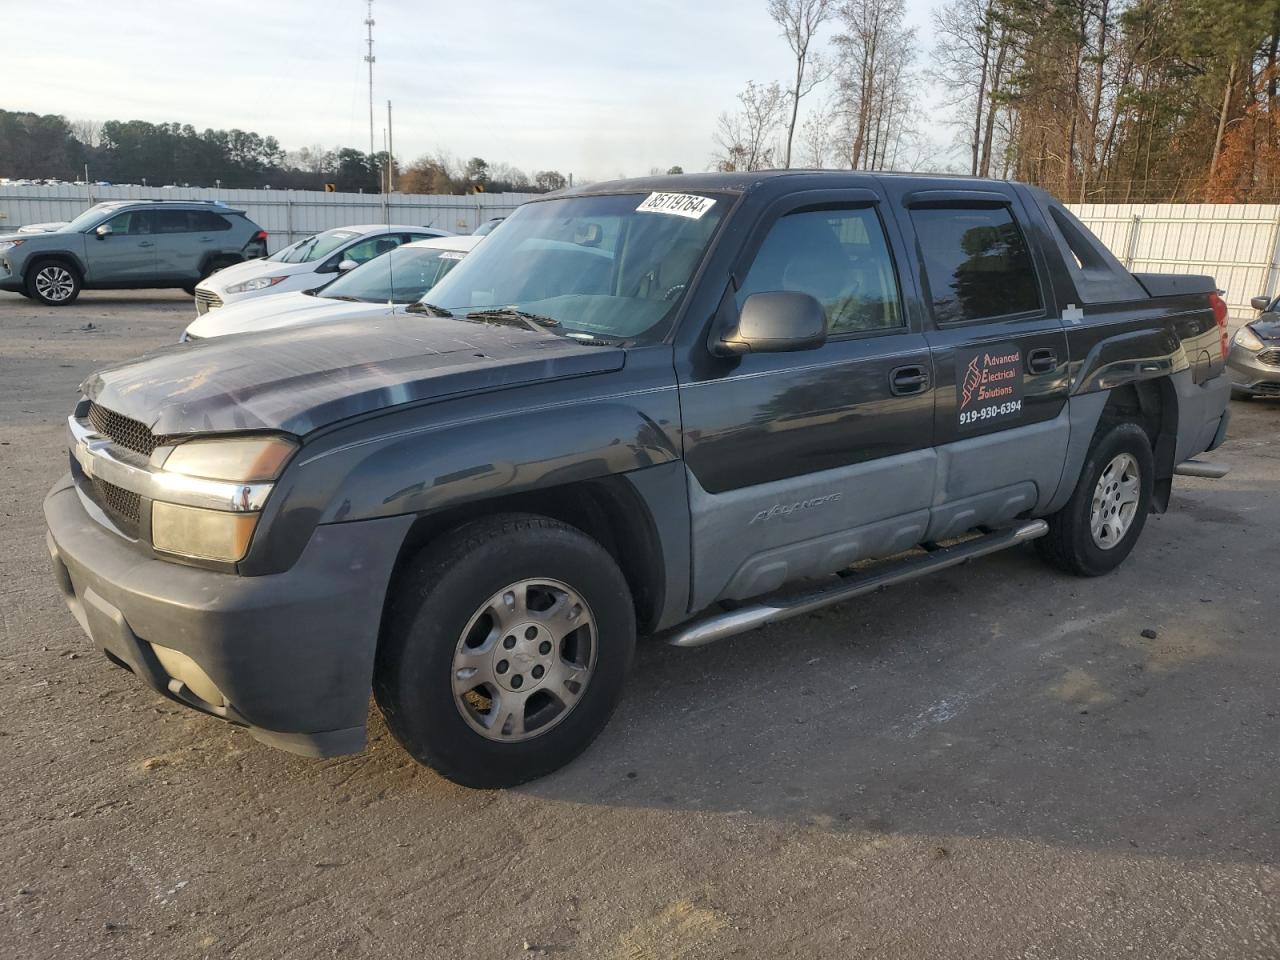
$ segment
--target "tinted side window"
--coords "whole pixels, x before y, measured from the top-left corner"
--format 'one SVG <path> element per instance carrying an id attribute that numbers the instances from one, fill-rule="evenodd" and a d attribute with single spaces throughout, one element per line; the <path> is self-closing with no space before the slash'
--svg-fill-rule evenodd
<path id="1" fill-rule="evenodd" d="M 152 213 L 148 211 L 131 211 L 117 215 L 104 222 L 111 227 L 112 235 L 146 235 L 153 233 L 152 222 Z"/>
<path id="2" fill-rule="evenodd" d="M 170 234 L 191 232 L 188 220 L 188 212 L 179 210 L 158 210 L 153 213 L 155 223 L 154 232 L 161 234 Z"/>
<path id="3" fill-rule="evenodd" d="M 208 232 L 223 231 L 231 229 L 231 224 L 223 217 L 208 211 L 189 211 L 188 214 L 191 230 L 195 232 Z"/>
<path id="4" fill-rule="evenodd" d="M 811 294 L 822 304 L 828 320 L 828 330 L 833 335 L 895 329 L 903 326 L 896 275 L 879 217 L 872 208 L 806 211 L 784 215 L 771 227 L 735 297 L 739 308 L 751 293 L 787 290 Z"/>
<path id="5" fill-rule="evenodd" d="M 942 324 L 1036 311 L 1042 307 L 1039 286 L 1026 241 L 1007 206 L 986 205 L 912 209 L 911 216 L 923 256 L 935 319 Z"/>
<path id="6" fill-rule="evenodd" d="M 392 250 L 400 245 L 401 239 L 398 235 L 382 235 L 359 242 L 346 249 L 340 257 L 344 260 L 349 259 L 361 264 L 375 257 Z"/>

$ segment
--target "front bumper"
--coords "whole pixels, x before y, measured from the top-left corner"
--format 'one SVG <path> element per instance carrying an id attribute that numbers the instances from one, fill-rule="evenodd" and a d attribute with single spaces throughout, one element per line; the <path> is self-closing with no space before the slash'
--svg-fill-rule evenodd
<path id="1" fill-rule="evenodd" d="M 394 562 L 412 516 L 318 526 L 298 562 L 287 573 L 247 578 L 142 556 L 131 544 L 90 517 L 69 473 L 56 483 L 43 504 L 55 577 L 71 612 L 98 648 L 168 698 L 247 728 L 254 737 L 273 746 L 309 756 L 330 756 L 362 750 L 383 600 Z"/>
<path id="2" fill-rule="evenodd" d="M 1259 360 L 1257 353 L 1247 350 L 1239 345 L 1233 344 L 1227 359 L 1227 369 L 1235 392 L 1263 396 L 1280 396 L 1280 365 L 1265 363 Z M 1267 343 L 1266 351 L 1275 351 L 1274 341 Z"/>

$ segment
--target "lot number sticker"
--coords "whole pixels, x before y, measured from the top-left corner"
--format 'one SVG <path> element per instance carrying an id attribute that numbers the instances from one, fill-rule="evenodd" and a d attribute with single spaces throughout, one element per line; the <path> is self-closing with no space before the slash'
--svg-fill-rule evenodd
<path id="1" fill-rule="evenodd" d="M 637 212 L 663 213 L 699 220 L 715 203 L 715 199 L 694 195 L 655 192 L 650 194 L 637 208 Z"/>
<path id="2" fill-rule="evenodd" d="M 1023 397 L 1022 358 L 1020 348 L 1011 344 L 957 351 L 957 404 L 959 427 L 971 429 L 1017 419 L 1021 413 Z"/>

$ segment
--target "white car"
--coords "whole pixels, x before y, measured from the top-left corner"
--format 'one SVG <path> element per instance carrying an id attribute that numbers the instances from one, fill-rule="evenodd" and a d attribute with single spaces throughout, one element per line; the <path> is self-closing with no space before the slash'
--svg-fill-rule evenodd
<path id="1" fill-rule="evenodd" d="M 268 257 L 235 264 L 218 271 L 199 283 L 195 289 L 197 315 L 204 315 L 210 310 L 258 297 L 317 288 L 338 274 L 354 268 L 405 243 L 450 235 L 447 231 L 424 227 L 397 225 L 358 225 L 324 231 L 286 247 Z"/>
<path id="2" fill-rule="evenodd" d="M 446 237 L 409 243 L 349 271 L 316 290 L 258 298 L 202 315 L 189 325 L 180 338 L 181 342 L 296 325 L 340 318 L 372 317 L 395 312 L 417 301 L 484 238 L 472 235 Z"/>

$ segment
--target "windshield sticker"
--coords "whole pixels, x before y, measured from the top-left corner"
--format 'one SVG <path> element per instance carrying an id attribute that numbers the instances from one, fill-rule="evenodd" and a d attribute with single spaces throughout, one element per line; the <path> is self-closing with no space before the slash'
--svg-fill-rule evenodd
<path id="1" fill-rule="evenodd" d="M 460 260 L 464 258 L 465 254 L 464 252 L 456 251 L 447 251 L 441 251 L 438 255 L 438 259 L 445 260 Z"/>
<path id="2" fill-rule="evenodd" d="M 635 209 L 639 212 L 665 213 L 699 220 L 715 203 L 715 199 L 694 195 L 656 192 L 651 194 Z"/>
<path id="3" fill-rule="evenodd" d="M 1020 418 L 1023 396 L 1022 358 L 1020 349 L 1011 343 L 977 349 L 956 351 L 958 426 L 962 429 L 1002 423 Z"/>

